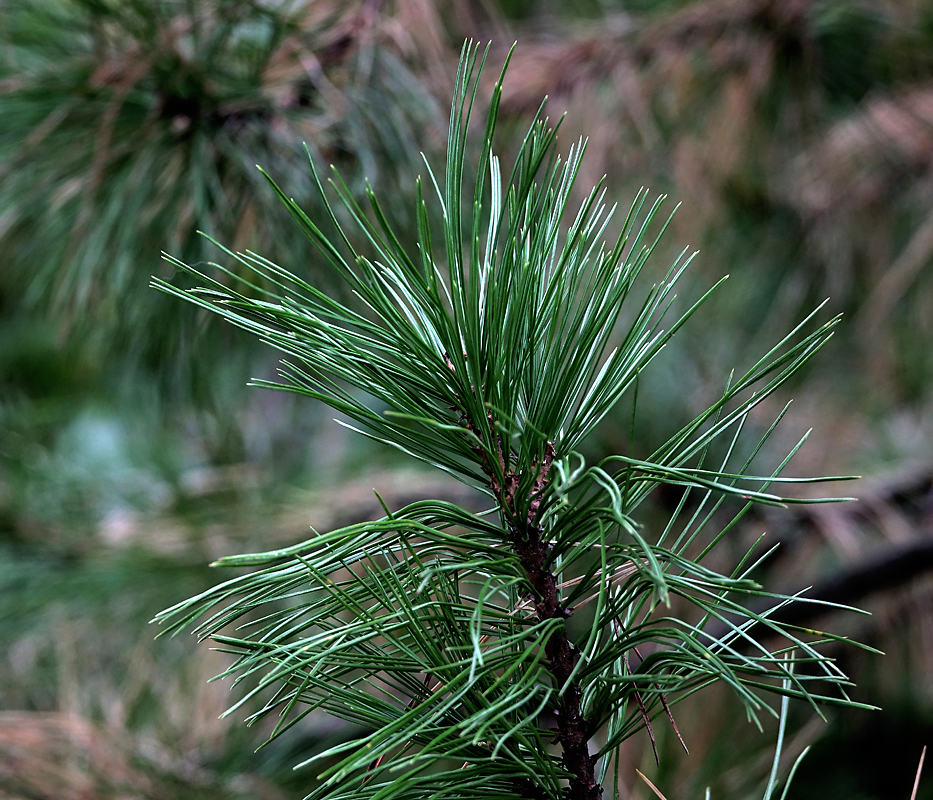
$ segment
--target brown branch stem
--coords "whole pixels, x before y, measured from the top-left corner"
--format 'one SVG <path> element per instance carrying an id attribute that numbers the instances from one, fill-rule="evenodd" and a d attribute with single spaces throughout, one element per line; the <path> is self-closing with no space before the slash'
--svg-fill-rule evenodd
<path id="1" fill-rule="evenodd" d="M 562 604 L 556 577 L 550 566 L 550 545 L 538 523 L 541 495 L 547 484 L 549 471 L 555 455 L 553 444 L 548 442 L 540 464 L 532 463 L 535 475 L 525 514 L 519 513 L 516 494 L 523 476 L 511 470 L 511 461 L 507 446 L 495 433 L 495 427 L 490 425 L 496 440 L 494 451 L 498 456 L 498 465 L 490 465 L 485 449 L 475 448 L 508 527 L 508 538 L 521 564 L 530 585 L 535 614 L 540 621 L 568 618 L 573 612 Z M 557 720 L 556 741 L 562 748 L 562 764 L 572 775 L 565 795 L 568 800 L 601 800 L 603 793 L 595 774 L 596 756 L 589 754 L 588 743 L 592 730 L 581 709 L 582 691 L 580 683 L 570 680 L 579 659 L 579 652 L 569 639 L 561 626 L 547 637 L 544 648 L 554 686 L 563 691 L 554 710 Z M 525 780 L 518 788 L 524 798 L 540 798 L 542 790 Z M 461 423 L 474 433 L 478 433 L 471 419 L 460 411 Z"/>

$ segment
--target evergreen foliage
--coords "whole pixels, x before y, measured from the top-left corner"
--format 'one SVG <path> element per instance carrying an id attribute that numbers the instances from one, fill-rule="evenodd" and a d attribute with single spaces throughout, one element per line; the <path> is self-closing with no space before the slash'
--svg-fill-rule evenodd
<path id="1" fill-rule="evenodd" d="M 165 247 L 189 262 L 208 258 L 209 246 L 198 230 L 280 257 L 300 244 L 301 236 L 277 202 L 262 202 L 269 189 L 254 167 L 257 162 L 289 176 L 288 192 L 306 203 L 314 202 L 314 186 L 303 171 L 290 169 L 303 158 L 302 141 L 354 171 L 359 165 L 397 180 L 413 171 L 414 133 L 435 125 L 434 102 L 404 62 L 389 48 L 370 45 L 362 66 L 357 64 L 360 9 L 351 3 L 244 0 L 5 0 L 0 13 L 0 243 L 6 262 L 0 278 L 0 298 L 19 310 L 50 315 L 62 331 L 77 332 L 91 356 L 123 357 L 127 368 L 143 366 L 165 370 L 178 358 L 192 329 L 190 317 L 162 324 L 179 306 L 146 296 L 142 277 L 152 273 L 154 253 Z"/>
<path id="2" fill-rule="evenodd" d="M 709 294 L 668 323 L 675 284 L 693 257 L 684 250 L 661 281 L 640 295 L 635 281 L 656 247 L 660 205 L 639 193 L 615 241 L 602 241 L 612 214 L 597 186 L 572 218 L 566 207 L 586 143 L 576 142 L 564 161 L 556 152 L 556 131 L 539 111 L 508 174 L 492 150 L 503 79 L 493 89 L 474 180 L 466 176 L 468 129 L 485 55 L 464 47 L 451 114 L 446 171 L 418 188 L 418 247 L 403 247 L 371 190 L 365 211 L 336 174 L 330 187 L 370 244 L 366 254 L 356 249 L 332 205 L 327 204 L 331 234 L 274 184 L 280 198 L 322 257 L 350 285 L 360 305 L 351 308 L 258 254 L 224 251 L 239 264 L 219 281 L 170 257 L 205 286 L 191 291 L 156 278 L 157 287 L 219 314 L 286 354 L 280 382 L 255 382 L 320 400 L 355 421 L 360 432 L 451 474 L 489 496 L 491 510 L 477 514 L 447 502 L 424 500 L 371 521 L 320 534 L 291 548 L 221 559 L 217 564 L 248 571 L 156 616 L 172 633 L 191 627 L 236 657 L 226 674 L 257 678 L 247 697 L 267 698 L 255 715 L 279 714 L 272 739 L 318 708 L 367 730 L 318 756 L 321 783 L 311 798 L 598 798 L 618 773 L 617 747 L 657 717 L 670 719 L 674 703 L 719 680 L 730 686 L 753 722 L 773 713 L 767 695 L 849 705 L 846 677 L 822 647 L 842 637 L 783 625 L 742 605 L 747 598 L 773 598 L 773 610 L 804 599 L 769 594 L 748 577 L 760 560 L 750 552 L 730 574 L 718 574 L 703 561 L 752 505 L 795 502 L 772 487 L 805 480 L 780 475 L 801 443 L 772 470 L 757 476 L 751 468 L 783 412 L 763 436 L 747 445 L 741 437 L 750 413 L 822 348 L 838 320 L 814 324 L 815 311 L 743 375 L 729 377 L 719 400 L 644 459 L 619 454 L 588 466 L 579 452 L 581 442 L 623 396 L 637 397 L 638 377 Z M 662 484 L 681 492 L 675 511 L 660 531 L 638 521 L 639 506 Z M 440 233 L 427 208 L 432 190 L 444 221 Z M 260 277 L 237 289 L 244 266 Z M 757 638 L 760 632 L 783 643 L 774 651 Z"/>

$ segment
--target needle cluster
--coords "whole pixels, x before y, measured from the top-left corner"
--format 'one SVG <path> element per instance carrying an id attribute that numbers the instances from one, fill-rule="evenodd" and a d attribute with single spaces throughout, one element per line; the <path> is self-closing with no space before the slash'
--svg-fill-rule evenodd
<path id="1" fill-rule="evenodd" d="M 492 150 L 503 77 L 493 88 L 474 181 L 465 185 L 468 127 L 485 55 L 468 45 L 463 50 L 451 116 L 446 173 L 427 173 L 442 224 L 439 233 L 419 184 L 416 248 L 403 247 L 371 190 L 364 211 L 335 174 L 330 183 L 345 214 L 328 205 L 330 234 L 276 187 L 279 196 L 319 253 L 351 287 L 358 305 L 343 304 L 255 253 L 225 253 L 263 278 L 252 285 L 214 278 L 175 261 L 205 286 L 185 291 L 158 280 L 156 286 L 223 316 L 286 354 L 280 381 L 257 384 L 310 396 L 354 420 L 358 431 L 449 473 L 488 495 L 492 509 L 477 514 L 447 502 L 424 499 L 376 520 L 318 534 L 288 549 L 220 559 L 218 565 L 250 570 L 157 616 L 172 631 L 193 627 L 236 657 L 227 673 L 254 680 L 247 698 L 265 698 L 255 716 L 278 714 L 273 739 L 318 708 L 364 728 L 365 733 L 317 755 L 320 785 L 309 798 L 393 800 L 484 797 L 598 800 L 608 785 L 619 745 L 660 715 L 672 725 L 675 702 L 714 682 L 726 682 L 754 721 L 772 710 L 767 695 L 801 698 L 812 703 L 847 703 L 846 678 L 822 647 L 838 637 L 799 630 L 745 608 L 748 597 L 773 596 L 775 609 L 796 599 L 767 594 L 748 577 L 757 563 L 750 555 L 729 574 L 718 574 L 703 561 L 751 505 L 795 502 L 774 491 L 793 452 L 762 476 L 748 472 L 774 426 L 749 444 L 741 437 L 749 414 L 824 346 L 837 320 L 814 326 L 810 316 L 743 375 L 730 377 L 719 400 L 645 459 L 620 454 L 588 466 L 578 451 L 581 442 L 624 395 L 636 396 L 637 379 L 708 295 L 670 321 L 673 287 L 692 257 L 684 250 L 662 280 L 632 300 L 637 277 L 658 243 L 649 233 L 660 209 L 639 193 L 614 240 L 603 241 L 611 214 L 597 186 L 573 215 L 567 210 L 585 144 L 579 141 L 562 160 L 555 151 L 556 129 L 539 113 L 507 175 Z M 683 493 L 675 511 L 661 530 L 639 523 L 637 512 L 650 493 L 664 483 Z M 368 253 L 356 251 L 341 225 L 347 214 L 369 242 Z M 713 441 L 722 440 L 717 465 L 707 466 Z M 748 631 L 783 643 L 773 651 Z"/>

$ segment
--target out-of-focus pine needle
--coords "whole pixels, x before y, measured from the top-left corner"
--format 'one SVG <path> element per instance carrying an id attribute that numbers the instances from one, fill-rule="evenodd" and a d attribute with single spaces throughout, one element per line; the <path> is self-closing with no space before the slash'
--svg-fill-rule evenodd
<path id="1" fill-rule="evenodd" d="M 920 757 L 910 800 L 916 800 L 917 793 L 927 748 L 928 747 L 924 746 Z"/>

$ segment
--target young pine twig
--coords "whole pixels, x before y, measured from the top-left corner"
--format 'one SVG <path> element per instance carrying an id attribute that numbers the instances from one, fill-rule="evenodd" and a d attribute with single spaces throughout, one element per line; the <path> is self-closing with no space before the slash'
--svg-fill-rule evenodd
<path id="1" fill-rule="evenodd" d="M 636 279 L 654 252 L 660 200 L 649 206 L 640 192 L 614 241 L 602 241 L 611 215 L 597 186 L 574 215 L 567 210 L 585 143 L 556 154 L 556 131 L 540 114 L 527 131 L 512 169 L 504 172 L 493 146 L 505 67 L 493 90 L 485 127 L 473 159 L 467 159 L 469 124 L 485 54 L 464 47 L 451 114 L 446 171 L 418 185 L 417 246 L 405 247 L 370 189 L 364 212 L 335 173 L 329 184 L 345 210 L 314 221 L 273 183 L 273 188 L 325 262 L 346 281 L 360 305 L 346 305 L 257 254 L 223 253 L 263 277 L 254 284 L 217 279 L 169 258 L 204 285 L 191 291 L 157 280 L 157 287 L 218 314 L 285 353 L 280 381 L 255 384 L 303 394 L 343 413 L 361 433 L 453 475 L 489 496 L 495 514 L 474 514 L 450 502 L 421 500 L 376 520 L 321 533 L 292 547 L 218 561 L 247 572 L 157 615 L 171 632 L 192 628 L 235 656 L 226 673 L 253 681 L 239 704 L 267 696 L 257 715 L 279 713 L 273 739 L 315 708 L 362 727 L 366 732 L 311 759 L 323 767 L 310 800 L 418 800 L 432 796 L 599 800 L 607 769 L 622 743 L 664 712 L 675 728 L 671 706 L 712 681 L 725 681 L 754 721 L 771 710 L 766 694 L 793 696 L 812 703 L 848 703 L 845 675 L 819 648 L 831 635 L 813 642 L 798 630 L 747 609 L 742 599 L 761 590 L 742 574 L 720 575 L 700 561 L 752 503 L 792 502 L 772 492 L 789 457 L 764 476 L 747 472 L 774 426 L 739 461 L 736 446 L 748 415 L 824 346 L 836 322 L 800 324 L 746 374 L 728 382 L 721 398 L 644 460 L 618 455 L 588 467 L 577 452 L 581 442 L 621 399 L 708 295 L 669 321 L 674 285 L 692 257 L 685 250 L 656 285 L 639 291 Z M 641 527 L 634 516 L 649 493 L 671 483 L 686 494 L 663 532 Z M 781 659 L 748 634 L 751 628 L 783 637 L 799 656 Z M 370 247 L 356 251 L 343 226 L 349 217 Z M 718 469 L 704 463 L 717 439 L 728 442 Z M 686 552 L 699 535 L 710 539 L 699 560 Z M 721 530 L 709 530 L 731 506 L 735 515 Z M 322 197 L 328 194 L 311 164 Z"/>

